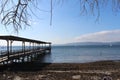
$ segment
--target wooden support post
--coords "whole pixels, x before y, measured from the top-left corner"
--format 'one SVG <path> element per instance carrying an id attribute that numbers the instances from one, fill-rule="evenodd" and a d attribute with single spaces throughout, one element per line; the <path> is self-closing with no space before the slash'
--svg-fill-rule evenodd
<path id="1" fill-rule="evenodd" d="M 24 43 L 24 55 L 25 53 L 25 41 Z"/>
<path id="2" fill-rule="evenodd" d="M 36 42 L 35 44 L 35 52 L 36 50 Z"/>
<path id="3" fill-rule="evenodd" d="M 51 43 L 49 43 L 49 47 L 51 48 Z"/>
<path id="4" fill-rule="evenodd" d="M 24 57 L 20 57 L 22 58 L 22 62 L 24 62 Z"/>
<path id="5" fill-rule="evenodd" d="M 51 43 L 49 43 L 49 50 L 51 54 Z"/>
<path id="6" fill-rule="evenodd" d="M 13 41 L 11 39 L 10 44 L 10 53 L 12 53 L 12 45 Z"/>
<path id="7" fill-rule="evenodd" d="M 25 42 L 23 40 L 22 45 L 22 50 L 25 56 Z M 24 57 L 26 56 L 22 57 L 22 62 L 24 62 Z"/>
<path id="8" fill-rule="evenodd" d="M 36 43 L 37 47 L 36 46 L 37 51 L 39 46 L 38 44 L 39 43 Z"/>
<path id="9" fill-rule="evenodd" d="M 39 51 L 40 49 L 40 43 L 38 45 L 39 47 Z"/>
<path id="10" fill-rule="evenodd" d="M 43 48 L 43 43 L 42 45 L 42 50 Z"/>
<path id="11" fill-rule="evenodd" d="M 43 44 L 45 50 L 46 47 L 46 43 Z"/>
<path id="12" fill-rule="evenodd" d="M 39 44 L 39 48 L 41 49 L 41 44 Z"/>
<path id="13" fill-rule="evenodd" d="M 37 44 L 35 42 L 35 51 L 37 48 Z"/>
<path id="14" fill-rule="evenodd" d="M 7 55 L 9 61 L 9 40 L 7 40 Z"/>
<path id="15" fill-rule="evenodd" d="M 23 40 L 22 45 L 22 50 L 25 55 L 25 42 Z"/>
<path id="16" fill-rule="evenodd" d="M 31 41 L 29 44 L 29 52 L 31 49 Z"/>
<path id="17" fill-rule="evenodd" d="M 34 42 L 33 44 L 33 52 L 34 50 Z"/>
<path id="18" fill-rule="evenodd" d="M 22 52 L 24 52 L 23 49 L 23 41 L 22 44 Z"/>

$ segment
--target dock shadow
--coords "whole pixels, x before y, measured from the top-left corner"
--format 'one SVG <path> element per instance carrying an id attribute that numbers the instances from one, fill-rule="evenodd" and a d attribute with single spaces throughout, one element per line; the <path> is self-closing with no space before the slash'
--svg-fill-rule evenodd
<path id="1" fill-rule="evenodd" d="M 32 72 L 36 71 L 45 70 L 46 67 L 52 63 L 44 63 L 30 62 L 25 62 L 23 63 L 11 63 L 13 64 L 0 65 L 0 72 L 7 71 L 20 71 L 25 72 L 23 71 L 27 72 L 25 71 L 30 72 L 28 71 Z"/>

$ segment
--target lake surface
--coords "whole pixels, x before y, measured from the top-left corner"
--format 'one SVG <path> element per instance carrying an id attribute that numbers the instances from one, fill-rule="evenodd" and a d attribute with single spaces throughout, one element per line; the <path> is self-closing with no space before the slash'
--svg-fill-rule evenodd
<path id="1" fill-rule="evenodd" d="M 91 62 L 105 60 L 120 60 L 120 46 L 53 46 L 52 49 L 51 54 L 46 55 L 44 61 L 45 59 L 45 62 L 60 63 L 80 63 Z"/>
<path id="2" fill-rule="evenodd" d="M 91 62 L 105 60 L 120 60 L 120 46 L 53 46 L 51 52 L 51 54 L 48 54 L 38 60 L 41 62 L 42 60 L 42 62 L 57 63 L 80 63 Z M 13 49 L 15 50 L 17 49 L 18 50 L 22 48 L 20 47 L 14 46 Z M 4 51 L 5 47 L 3 49 L 1 46 L 0 51 Z"/>

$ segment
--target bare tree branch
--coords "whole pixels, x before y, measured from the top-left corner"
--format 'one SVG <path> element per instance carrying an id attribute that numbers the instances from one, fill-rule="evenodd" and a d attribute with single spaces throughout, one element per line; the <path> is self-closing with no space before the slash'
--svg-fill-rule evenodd
<path id="1" fill-rule="evenodd" d="M 23 26 L 21 25 L 28 25 L 27 14 L 27 8 L 29 1 L 30 0 L 18 0 L 18 2 L 14 5 L 12 5 L 13 3 L 14 1 L 13 0 L 3 0 L 5 1 L 2 0 L 1 8 L 0 12 L 0 16 L 1 14 L 3 16 L 1 22 L 3 24 L 6 26 L 9 25 L 13 25 L 13 26 L 16 32 L 17 30 L 17 33 L 20 28 L 21 30 Z M 10 4 L 11 6 L 11 8 L 6 8 L 8 4 L 8 2 L 12 1 L 10 2 L 12 2 L 12 4 Z"/>
<path id="2" fill-rule="evenodd" d="M 32 14 L 37 17 L 36 13 L 35 15 L 34 13 L 31 9 L 34 5 L 34 8 L 38 9 L 40 11 L 46 12 L 50 12 L 50 25 L 52 25 L 53 8 L 53 3 L 59 2 L 57 3 L 64 3 L 62 2 L 66 0 L 49 0 L 50 2 L 50 9 L 49 11 L 43 10 L 39 8 L 38 8 L 37 4 L 38 6 L 38 1 L 36 0 L 16 0 L 18 1 L 14 0 L 0 0 L 0 9 L 1 23 L 5 25 L 5 26 L 12 25 L 14 29 L 14 30 L 18 32 L 19 30 L 20 29 L 21 29 L 27 25 L 28 27 L 29 25 L 29 20 L 28 20 L 31 15 L 32 12 Z M 109 2 L 109 4 L 110 2 L 112 6 L 111 7 L 114 12 L 119 12 L 120 10 L 120 0 L 79 0 L 81 9 L 80 10 L 81 14 L 85 15 L 89 13 L 93 15 L 97 14 L 96 18 L 97 16 L 96 20 L 99 19 L 100 14 L 101 12 L 100 10 L 102 5 L 107 6 L 106 4 Z M 31 11 L 31 13 L 29 13 L 28 10 Z M 31 5 L 29 4 L 32 3 Z"/>
<path id="3" fill-rule="evenodd" d="M 50 21 L 50 25 L 52 25 L 52 16 L 53 10 L 52 12 L 53 8 L 53 1 L 51 0 L 51 14 Z"/>

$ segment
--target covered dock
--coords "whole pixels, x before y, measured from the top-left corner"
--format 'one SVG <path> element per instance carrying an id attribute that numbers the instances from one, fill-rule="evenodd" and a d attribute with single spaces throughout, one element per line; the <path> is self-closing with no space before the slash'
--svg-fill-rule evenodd
<path id="1" fill-rule="evenodd" d="M 2 44 L 6 45 L 5 48 L 6 46 L 6 50 L 2 51 L 0 51 L 0 63 L 5 64 L 3 63 L 7 63 L 7 64 L 15 61 L 16 63 L 16 61 L 19 62 L 24 62 L 26 58 L 26 61 L 30 61 L 34 60 L 34 58 L 40 55 L 47 53 L 51 53 L 51 43 L 49 42 L 42 41 L 36 40 L 25 38 L 15 36 L 11 36 L 11 35 L 9 36 L 0 36 L 0 40 L 2 40 L 6 42 L 6 44 L 4 43 Z M 14 46 L 13 43 L 15 42 L 20 42 L 19 45 L 20 46 Z M 13 47 L 17 47 L 21 49 L 13 50 Z"/>

